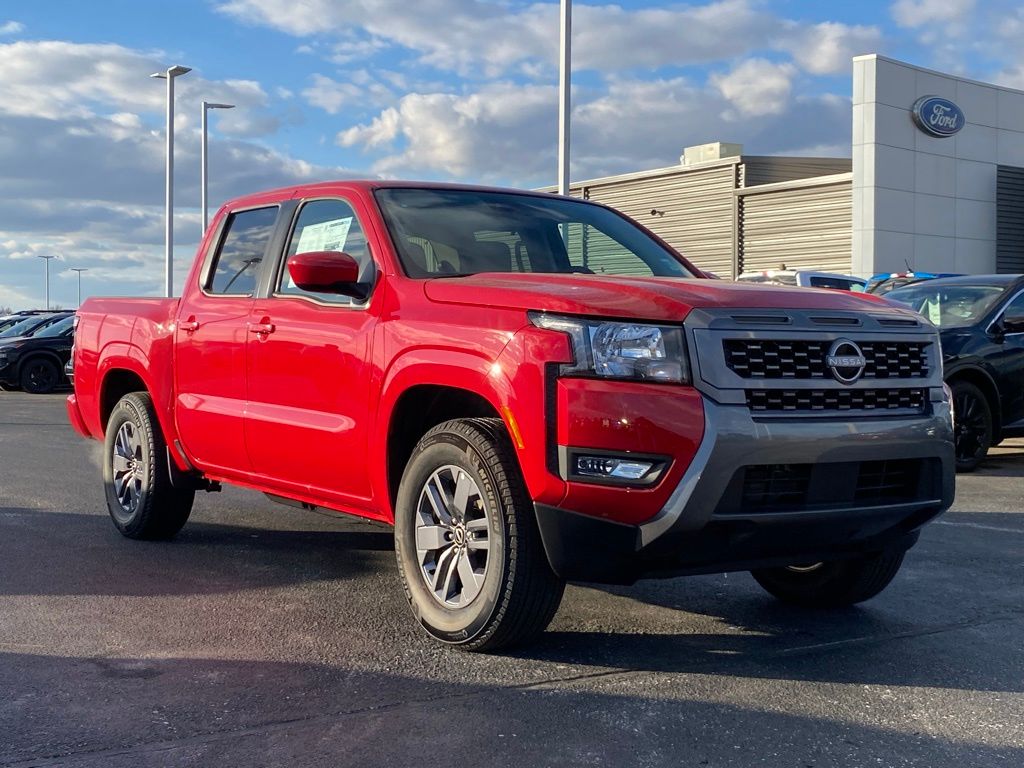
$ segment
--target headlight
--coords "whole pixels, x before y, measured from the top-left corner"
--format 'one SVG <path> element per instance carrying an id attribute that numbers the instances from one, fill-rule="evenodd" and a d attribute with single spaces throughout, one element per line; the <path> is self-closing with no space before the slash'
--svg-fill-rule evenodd
<path id="1" fill-rule="evenodd" d="M 568 334 L 572 342 L 575 362 L 561 366 L 561 373 L 607 378 L 682 383 L 690 381 L 682 327 L 611 321 L 594 321 L 578 318 L 532 312 L 528 315 L 535 326 Z"/>

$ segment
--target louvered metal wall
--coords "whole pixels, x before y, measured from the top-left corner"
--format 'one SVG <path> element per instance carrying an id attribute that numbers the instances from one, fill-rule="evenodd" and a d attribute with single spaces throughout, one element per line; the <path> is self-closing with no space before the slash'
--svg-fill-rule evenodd
<path id="1" fill-rule="evenodd" d="M 738 203 L 738 253 L 741 271 L 759 271 L 778 268 L 784 263 L 789 269 L 814 269 L 848 274 L 851 269 L 852 247 L 852 173 L 829 176 L 737 190 Z"/>
<path id="2" fill-rule="evenodd" d="M 763 156 L 743 156 L 743 165 L 745 172 L 745 182 L 743 186 L 749 187 L 767 184 L 842 173 L 852 172 L 852 163 L 850 159 L 833 158 Z"/>
<path id="3" fill-rule="evenodd" d="M 733 278 L 734 230 L 734 191 L 737 185 L 737 162 L 738 158 L 708 167 L 668 169 L 653 175 L 640 175 L 588 182 L 574 188 L 572 193 L 610 206 L 634 218 L 660 236 L 699 267 L 725 278 Z"/>
<path id="4" fill-rule="evenodd" d="M 1009 166 L 997 166 L 997 226 L 996 269 L 998 273 L 1024 273 L 1024 168 Z"/>

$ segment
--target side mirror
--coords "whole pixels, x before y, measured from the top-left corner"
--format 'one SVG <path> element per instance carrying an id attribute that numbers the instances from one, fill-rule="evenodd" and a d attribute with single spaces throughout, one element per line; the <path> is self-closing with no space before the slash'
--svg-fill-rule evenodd
<path id="1" fill-rule="evenodd" d="M 1002 330 L 1004 334 L 1009 334 L 1024 333 L 1024 315 L 1004 315 L 1001 321 Z"/>
<path id="2" fill-rule="evenodd" d="M 360 282 L 360 267 L 356 259 L 347 253 L 334 251 L 316 251 L 296 254 L 289 259 L 288 266 L 289 275 L 297 287 L 305 291 L 349 296 L 361 301 L 368 297 L 371 283 Z"/>

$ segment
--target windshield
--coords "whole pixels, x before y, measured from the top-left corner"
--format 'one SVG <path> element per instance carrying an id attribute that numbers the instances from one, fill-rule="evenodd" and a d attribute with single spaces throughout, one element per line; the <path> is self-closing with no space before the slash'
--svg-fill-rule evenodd
<path id="1" fill-rule="evenodd" d="M 468 190 L 394 188 L 378 190 L 376 195 L 407 275 L 416 278 L 465 275 L 487 272 L 572 273 L 629 276 L 651 276 L 694 277 L 693 273 L 669 251 L 630 222 L 608 209 L 566 198 Z"/>
<path id="2" fill-rule="evenodd" d="M 918 312 L 941 328 L 951 328 L 966 327 L 972 325 L 990 309 L 1004 290 L 1004 286 L 992 285 L 938 284 L 928 279 L 914 284 L 895 289 L 887 293 L 886 298 L 906 305 Z"/>
<path id="3" fill-rule="evenodd" d="M 73 327 L 74 315 L 70 315 L 48 326 L 32 335 L 37 338 L 48 337 L 55 337 L 63 335 Z"/>
<path id="4" fill-rule="evenodd" d="M 42 323 L 43 319 L 37 316 L 32 316 L 18 322 L 8 328 L 0 333 L 0 338 L 8 338 L 27 335 Z"/>

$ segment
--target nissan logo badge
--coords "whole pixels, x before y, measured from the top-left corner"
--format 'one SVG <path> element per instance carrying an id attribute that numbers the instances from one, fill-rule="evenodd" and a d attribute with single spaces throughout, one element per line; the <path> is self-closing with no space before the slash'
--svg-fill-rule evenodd
<path id="1" fill-rule="evenodd" d="M 832 344 L 826 357 L 826 364 L 835 379 L 844 384 L 854 384 L 862 375 L 866 365 L 866 360 L 860 347 L 855 343 L 847 339 L 838 339 Z"/>

